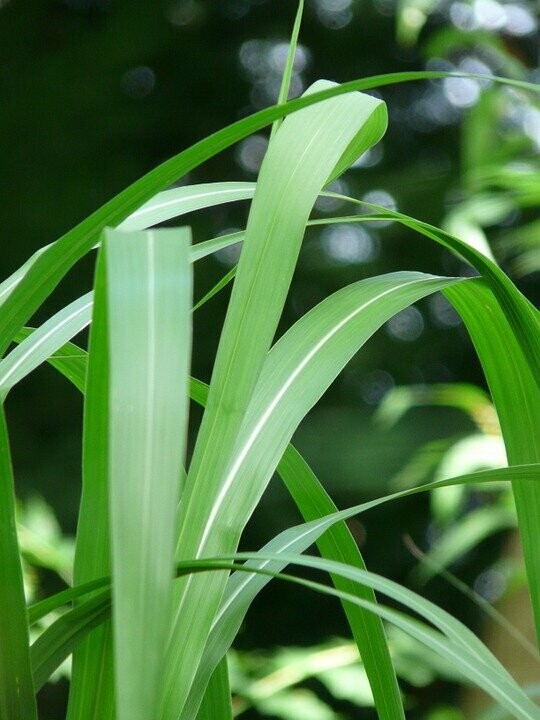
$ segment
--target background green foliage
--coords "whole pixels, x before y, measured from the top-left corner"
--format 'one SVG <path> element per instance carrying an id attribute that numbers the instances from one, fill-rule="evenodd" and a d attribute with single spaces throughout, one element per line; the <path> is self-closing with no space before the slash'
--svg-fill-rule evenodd
<path id="1" fill-rule="evenodd" d="M 48 2 L 10 0 L 0 8 L 1 161 L 3 250 L 2 277 L 156 164 L 221 127 L 276 100 L 295 4 L 287 0 L 179 0 L 164 3 L 91 0 Z M 296 435 L 296 441 L 338 504 L 344 506 L 442 474 L 453 475 L 493 464 L 498 441 L 489 401 L 476 390 L 444 394 L 449 383 L 483 384 L 482 376 L 463 327 L 439 295 L 419 303 L 390 322 L 349 365 Z M 473 80 L 452 80 L 402 85 L 380 91 L 389 108 L 390 126 L 385 138 L 335 190 L 393 207 L 482 244 L 487 237 L 496 256 L 530 299 L 538 292 L 538 237 L 540 109 L 516 90 L 487 87 Z M 315 0 L 307 3 L 292 89 L 297 95 L 318 76 L 340 82 L 378 73 L 427 68 L 508 75 L 520 79 L 538 79 L 538 21 L 528 3 L 378 1 L 374 2 Z M 18 493 L 25 501 L 37 494 L 53 506 L 66 534 L 74 532 L 80 488 L 80 398 L 50 367 L 41 368 L 14 390 L 7 403 Z M 472 510 L 483 514 L 485 534 L 470 535 L 455 571 L 489 597 L 490 577 L 508 587 L 515 571 L 485 576 L 498 544 L 478 543 L 512 524 L 506 498 L 497 491 L 469 495 L 460 491 L 433 498 L 434 516 L 430 519 L 428 498 L 417 497 L 353 521 L 352 528 L 370 568 L 403 581 L 416 561 L 401 537 L 406 533 L 425 551 L 446 528 L 465 523 Z M 397 224 L 356 229 L 345 226 L 309 230 L 283 322 L 286 326 L 335 289 L 366 276 L 398 269 L 414 269 L 451 275 L 470 272 L 460 261 Z M 248 619 L 238 641 L 243 649 L 313 644 L 346 632 L 331 598 L 312 600 L 312 615 L 296 602 L 297 589 L 285 585 L 264 594 L 255 601 L 253 616 L 270 618 L 264 623 Z M 254 180 L 265 145 L 263 132 L 200 167 L 183 181 Z M 280 486 L 273 483 L 246 533 L 244 547 L 256 547 L 298 518 Z M 193 375 L 208 381 L 227 292 L 196 313 Z M 196 242 L 245 224 L 246 209 L 240 204 L 187 217 Z M 477 622 L 478 608 L 438 578 L 424 590 L 458 616 Z M 234 262 L 234 254 L 225 252 L 195 270 L 195 298 L 201 297 Z M 50 312 L 90 288 L 92 268 L 86 259 L 45 308 Z M 434 694 L 455 697 L 444 670 L 434 691 L 414 690 L 430 682 L 409 677 L 412 701 L 421 716 Z M 41 585 L 60 588 L 53 572 L 66 570 L 51 524 L 40 536 L 51 541 L 49 570 L 38 573 Z M 455 441 L 476 441 L 459 458 L 475 456 L 476 466 L 456 469 L 449 451 Z M 61 693 L 48 690 L 42 702 L 52 718 L 60 715 Z M 404 415 L 394 386 L 421 385 L 420 396 L 408 393 Z M 237 672 L 239 691 L 253 660 L 250 655 Z M 33 503 L 27 502 L 21 521 L 31 532 Z M 278 653 L 265 660 L 269 673 L 285 661 Z M 319 217 L 341 207 L 319 201 Z M 333 704 L 354 716 L 350 697 Z M 439 554 L 438 563 L 450 564 L 458 558 Z M 315 684 L 319 696 L 339 693 Z M 442 386 L 426 394 L 425 383 Z"/>

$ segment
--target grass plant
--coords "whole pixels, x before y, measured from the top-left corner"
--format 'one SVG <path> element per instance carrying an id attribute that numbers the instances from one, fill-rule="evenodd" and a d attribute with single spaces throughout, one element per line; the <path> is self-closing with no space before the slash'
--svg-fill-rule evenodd
<path id="1" fill-rule="evenodd" d="M 406 73 L 362 79 L 339 85 L 320 80 L 302 97 L 285 103 L 303 6 L 300 2 L 279 104 L 226 127 L 156 168 L 50 246 L 41 249 L 0 286 L 0 344 L 2 351 L 19 342 L 0 362 L 0 392 L 3 400 L 15 384 L 47 360 L 83 393 L 83 486 L 76 545 L 73 588 L 26 607 L 16 530 L 14 486 L 4 411 L 0 415 L 0 720 L 36 720 L 35 693 L 69 654 L 74 656 L 67 720 L 188 720 L 232 717 L 226 654 L 254 597 L 275 577 L 339 598 L 364 664 L 380 720 L 397 720 L 406 717 L 383 622 L 393 624 L 454 665 L 455 670 L 486 691 L 511 717 L 538 720 L 540 710 L 476 636 L 446 612 L 401 585 L 368 571 L 344 520 L 374 506 L 433 488 L 434 483 L 409 489 L 340 512 L 291 441 L 294 431 L 355 353 L 392 315 L 433 292 L 443 292 L 463 318 L 481 361 L 501 426 L 510 466 L 440 481 L 435 486 L 502 481 L 512 484 L 535 622 L 540 635 L 540 479 L 539 324 L 537 311 L 491 258 L 441 229 L 406 215 L 370 205 L 367 212 L 323 220 L 327 223 L 397 221 L 466 260 L 478 274 L 473 278 L 454 278 L 400 271 L 355 282 L 322 301 L 274 342 L 312 207 L 324 188 L 384 135 L 387 121 L 385 103 L 363 92 L 386 84 L 440 78 L 444 72 Z M 193 262 L 239 240 L 243 243 L 238 265 L 214 290 L 235 278 L 209 386 L 190 377 Z M 273 122 L 271 141 L 256 183 L 220 183 L 165 189 L 219 151 Z M 283 532 L 257 553 L 237 554 L 241 535 L 276 469 L 306 522 Z M 246 231 L 192 245 L 189 228 L 151 229 L 156 224 L 225 202 L 250 201 Z M 25 326 L 73 265 L 97 246 L 94 291 L 69 305 L 36 329 Z M 206 407 L 189 464 L 185 463 L 190 399 Z M 62 606 L 66 611 L 30 646 L 29 626 Z M 301 577 L 302 566 L 330 574 L 332 586 Z M 90 323 L 88 350 L 69 341 Z M 492 78 L 537 94 L 539 88 L 523 82 Z M 393 600 L 392 608 L 376 600 L 375 594 Z M 321 556 L 304 554 L 316 542 Z M 353 213 L 358 201 L 347 198 Z"/>

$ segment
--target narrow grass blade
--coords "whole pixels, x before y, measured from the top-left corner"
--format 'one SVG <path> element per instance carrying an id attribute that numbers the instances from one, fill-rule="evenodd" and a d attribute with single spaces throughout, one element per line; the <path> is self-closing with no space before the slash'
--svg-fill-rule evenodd
<path id="1" fill-rule="evenodd" d="M 536 462 L 540 461 L 540 391 L 537 377 L 532 373 L 524 348 L 516 337 L 502 309 L 484 283 L 478 280 L 467 284 L 462 290 L 450 289 L 446 291 L 449 299 L 463 318 L 482 364 L 500 423 L 508 459 L 510 465 Z M 523 550 L 538 639 L 540 639 L 540 564 L 538 554 L 538 539 L 540 535 L 540 484 L 532 482 L 523 481 L 512 483 Z M 531 327 L 529 332 L 534 333 L 535 329 Z"/>
<path id="2" fill-rule="evenodd" d="M 110 387 L 109 463 L 113 593 L 113 618 L 118 720 L 145 720 L 156 717 L 164 668 L 173 586 L 174 554 L 177 534 L 175 525 L 187 428 L 187 383 L 191 341 L 191 270 L 189 258 L 190 231 L 185 229 L 138 233 L 108 230 L 104 243 L 107 284 L 107 302 Z"/>
<path id="3" fill-rule="evenodd" d="M 288 575 L 276 576 L 325 594 L 332 595 L 366 609 L 398 627 L 452 664 L 458 672 L 488 693 L 500 704 L 521 720 L 540 720 L 540 710 L 517 684 L 489 651 L 465 626 L 431 603 L 400 586 L 379 576 L 341 564 L 318 558 L 286 556 L 287 563 L 318 569 L 367 585 L 401 603 L 437 627 L 438 632 L 427 625 L 404 614 L 379 604 L 373 604 L 354 595 L 311 581 Z M 265 559 L 272 560 L 275 556 L 267 555 Z M 248 555 L 238 554 L 237 559 Z"/>
<path id="4" fill-rule="evenodd" d="M 516 515 L 512 508 L 488 505 L 469 512 L 449 527 L 437 540 L 426 556 L 426 563 L 422 563 L 413 571 L 412 575 L 418 583 L 425 583 L 437 573 L 437 568 L 446 568 L 491 536 L 498 532 L 514 527 L 516 523 Z"/>
<path id="5" fill-rule="evenodd" d="M 12 291 L 26 275 L 30 268 L 42 254 L 48 251 L 52 244 L 40 248 L 28 258 L 25 263 L 21 266 L 11 275 L 0 283 L 0 308 Z"/>
<path id="6" fill-rule="evenodd" d="M 262 549 L 261 553 L 303 552 L 315 542 L 326 558 L 348 561 L 359 568 L 365 569 L 360 553 L 344 522 L 330 523 L 330 515 L 324 519 L 320 516 L 337 510 L 305 462 L 290 445 L 277 469 L 279 473 L 293 491 L 295 499 L 306 515 L 312 511 L 319 520 L 286 530 L 274 538 Z M 229 579 L 221 606 L 214 620 L 202 660 L 184 710 L 186 720 L 194 716 L 212 669 L 231 645 L 253 600 L 271 579 L 272 575 L 247 575 L 235 572 Z M 378 617 L 357 606 L 343 603 L 348 620 L 368 674 L 379 718 L 397 719 L 405 716 L 395 674 L 390 657 L 382 622 Z M 332 580 L 336 588 L 376 603 L 376 598 L 371 588 L 357 585 L 338 576 L 333 576 Z M 287 563 L 275 561 L 250 562 L 246 564 L 273 572 L 281 572 Z M 298 497 L 298 489 L 304 486 L 300 493 L 302 500 Z"/>
<path id="7" fill-rule="evenodd" d="M 31 648 L 32 673 L 36 691 L 42 688 L 52 674 L 71 652 L 76 645 L 87 635 L 90 630 L 103 624 L 110 614 L 110 589 L 106 588 L 87 601 L 78 605 L 71 611 L 62 616 L 51 625 L 33 644 Z M 92 712 L 94 708 L 89 708 L 87 712 Z"/>
<path id="8" fill-rule="evenodd" d="M 298 424 L 357 350 L 392 315 L 422 297 L 461 280 L 450 278 L 439 278 L 419 273 L 393 273 L 352 284 L 329 297 L 297 322 L 278 342 L 269 353 L 237 439 L 235 449 L 218 494 L 206 514 L 206 518 L 191 517 L 203 527 L 196 553 L 213 553 L 216 549 L 230 544 L 231 529 L 236 528 L 236 539 L 255 506 Z M 229 533 L 223 534 L 219 528 L 224 523 Z"/>
<path id="9" fill-rule="evenodd" d="M 2 306 L 4 310 L 2 324 L 0 328 L 0 354 L 3 354 L 17 331 L 24 325 L 71 267 L 97 244 L 102 230 L 107 226 L 116 226 L 157 193 L 202 163 L 238 141 L 268 125 L 278 118 L 289 115 L 309 106 L 339 95 L 405 82 L 451 77 L 474 77 L 488 80 L 535 93 L 540 92 L 540 88 L 532 83 L 497 77 L 433 71 L 422 71 L 380 75 L 353 81 L 292 100 L 284 105 L 267 108 L 217 132 L 168 160 L 137 181 L 97 210 L 53 244 L 38 251 L 27 264 L 24 274 L 17 271 L 2 288 L 4 292 Z"/>
<path id="10" fill-rule="evenodd" d="M 442 567 L 438 566 L 417 547 L 410 537 L 406 536 L 403 541 L 410 553 L 423 564 L 429 565 L 434 575 L 440 576 L 443 580 L 467 598 L 483 612 L 509 636 L 513 639 L 520 650 L 527 652 L 535 662 L 540 662 L 540 657 L 536 645 L 532 642 L 509 620 L 500 612 L 483 596 L 470 587 L 458 577 Z"/>
<path id="11" fill-rule="evenodd" d="M 223 603 L 215 619 L 199 672 L 195 684 L 200 692 L 196 705 L 189 704 L 190 709 L 197 708 L 211 673 L 230 646 L 253 599 L 288 562 L 281 554 L 303 552 L 336 524 L 383 504 L 419 493 L 454 485 L 526 480 L 540 482 L 540 464 L 483 471 L 427 484 L 362 503 L 352 507 L 288 529 L 277 536 L 243 566 L 231 565 L 229 560 L 212 563 L 212 569 L 237 569 L 243 572 L 231 576 L 228 581 Z M 42 667 L 47 666 L 51 673 L 69 654 L 80 640 L 98 621 L 95 612 L 95 603 L 85 599 L 105 598 L 110 591 L 110 577 L 104 577 L 94 581 L 73 587 L 30 606 L 29 612 L 32 622 L 73 600 L 83 598 L 84 609 L 77 606 L 52 624 L 39 639 L 39 652 L 31 657 Z M 177 576 L 207 571 L 209 567 L 207 560 L 177 564 Z M 206 390 L 205 385 L 196 383 L 192 395 L 198 401 L 203 401 Z M 472 645 L 478 644 L 477 652 L 484 652 L 482 643 L 473 636 Z M 296 451 L 289 448 L 286 454 L 293 453 L 292 463 L 294 468 Z M 362 590 L 356 589 L 358 597 L 366 597 Z M 273 552 L 271 559 L 259 559 L 268 557 Z M 85 631 L 85 614 L 87 618 Z"/>
<path id="12" fill-rule="evenodd" d="M 242 427 L 238 432 L 234 454 L 211 506 L 208 501 L 196 514 L 192 508 L 190 520 L 199 530 L 198 542 L 192 551 L 194 557 L 235 551 L 242 531 L 275 469 L 296 427 L 359 347 L 393 314 L 421 297 L 456 281 L 413 273 L 397 273 L 366 280 L 343 289 L 323 302 L 294 325 L 280 340 L 268 355 Z M 190 599 L 200 592 L 199 610 L 209 583 L 199 588 L 193 580 L 190 585 Z"/>
<path id="13" fill-rule="evenodd" d="M 70 354 L 70 347 L 62 346 L 62 357 L 50 361 L 58 368 L 65 371 L 80 389 L 85 389 L 83 428 L 82 492 L 77 529 L 74 569 L 74 584 L 79 585 L 93 581 L 110 574 L 108 470 L 109 396 L 109 370 L 107 346 L 107 325 L 104 263 L 101 254 L 98 258 L 94 288 L 96 302 L 93 309 L 88 355 L 81 349 Z M 67 720 L 113 720 L 115 709 L 111 626 L 109 621 L 98 627 L 81 643 L 77 645 L 74 653 L 67 716 Z"/>
<path id="14" fill-rule="evenodd" d="M 277 105 L 282 105 L 286 102 L 288 98 L 293 71 L 296 52 L 304 8 L 304 0 L 299 0 L 288 51 L 285 65 L 283 73 Z M 280 118 L 274 121 L 271 131 L 270 139 L 272 139 L 284 120 Z"/>
<path id="15" fill-rule="evenodd" d="M 385 105 L 371 97 L 357 94 L 322 103 L 287 119 L 276 135 L 263 162 L 248 222 L 244 244 L 216 358 L 207 406 L 197 440 L 180 509 L 180 531 L 177 559 L 198 557 L 203 545 L 201 534 L 206 534 L 206 519 L 210 504 L 217 495 L 248 403 L 277 326 L 292 276 L 309 214 L 320 190 L 352 145 L 358 151 L 365 150 L 380 138 L 386 126 Z M 179 594 L 169 658 L 163 712 L 164 720 L 176 720 L 183 706 L 223 588 L 223 577 L 213 576 L 210 581 L 201 582 L 193 578 L 179 584 Z M 326 87 L 327 83 L 318 83 L 311 91 Z"/>
<path id="16" fill-rule="evenodd" d="M 76 388 L 84 394 L 86 382 L 87 355 L 87 351 L 73 343 L 68 342 L 55 348 L 53 354 L 46 358 L 47 362 L 54 367 L 70 381 L 74 384 Z M 15 342 L 21 342 L 36 332 L 36 328 L 24 327 L 19 331 L 15 337 Z"/>
<path id="17" fill-rule="evenodd" d="M 380 718 L 394 720 L 405 715 L 381 619 L 357 606 L 345 605 L 345 610 L 353 636 L 361 653 Z M 239 587 L 234 584 L 239 578 L 231 578 L 228 584 L 224 601 L 214 621 L 201 664 L 193 683 L 185 708 L 186 717 L 194 716 L 212 669 L 230 646 L 253 599 L 267 581 L 263 576 L 249 578 L 251 587 Z M 293 446 L 289 444 L 278 466 L 277 473 L 281 476 L 305 520 L 310 520 L 337 512 L 336 507 L 305 461 Z M 305 544 L 299 544 L 295 531 L 283 533 L 267 546 L 267 550 L 286 548 L 290 549 L 292 538 L 296 541 L 294 548 L 297 553 L 306 550 L 315 540 L 323 557 L 344 562 L 366 569 L 357 545 L 344 521 L 340 521 L 337 525 L 331 525 L 319 539 L 305 534 Z M 339 578 L 332 578 L 337 587 L 376 603 L 373 591 L 363 586 L 355 586 Z M 192 381 L 191 396 L 203 405 L 207 402 L 207 387 Z M 230 599 L 236 595 L 234 605 Z M 283 569 L 281 564 L 275 571 Z"/>
<path id="18" fill-rule="evenodd" d="M 362 202 L 352 198 L 334 193 L 322 193 L 372 210 L 369 216 L 353 216 L 338 218 L 326 218 L 310 222 L 309 225 L 330 224 L 337 222 L 358 222 L 395 220 L 434 240 L 466 260 L 484 276 L 497 296 L 508 319 L 524 346 L 528 360 L 536 376 L 540 378 L 540 336 L 538 319 L 533 310 L 498 266 L 483 254 L 462 240 L 436 227 L 405 214 L 383 208 L 374 204 Z M 177 204 L 171 202 L 161 217 L 162 220 L 169 219 L 182 212 L 184 196 L 182 189 L 170 191 L 172 199 L 178 193 Z M 209 187 L 208 194 L 210 200 L 221 197 L 221 193 L 227 194 L 228 190 L 221 183 Z M 248 200 L 254 190 L 254 184 L 245 183 L 242 190 L 246 194 L 241 197 Z M 345 158 L 344 165 L 339 169 L 344 170 L 349 159 Z M 219 241 L 217 237 L 214 242 Z"/>
<path id="19" fill-rule="evenodd" d="M 374 204 L 362 202 L 352 198 L 334 193 L 324 194 L 371 209 L 370 217 L 356 215 L 342 218 L 328 218 L 312 221 L 310 225 L 328 224 L 339 222 L 361 222 L 393 219 L 434 240 L 466 260 L 484 276 L 497 296 L 506 315 L 523 344 L 533 371 L 540 379 L 540 334 L 537 316 L 512 283 L 494 262 L 462 240 L 436 227 L 405 214 L 383 208 Z M 165 207 L 160 220 L 170 219 L 182 213 L 185 192 L 184 188 L 169 191 L 176 200 Z M 208 185 L 209 204 L 228 195 L 235 200 L 225 184 Z M 254 191 L 254 184 L 244 183 L 242 189 L 242 199 L 248 199 Z M 345 169 L 350 158 L 345 156 L 337 172 Z"/>
<path id="20" fill-rule="evenodd" d="M 93 300 L 93 293 L 88 293 L 64 308 L 52 317 L 22 342 L 4 359 L 0 363 L 0 400 L 4 400 L 11 388 L 18 382 L 50 357 L 54 352 L 90 323 Z"/>
<path id="21" fill-rule="evenodd" d="M 193 306 L 193 312 L 201 307 L 231 282 L 234 278 L 236 274 L 236 265 L 224 275 L 220 281 L 215 285 Z"/>
<path id="22" fill-rule="evenodd" d="M 37 716 L 30 664 L 28 626 L 21 565 L 16 531 L 15 502 L 9 443 L 3 407 L 0 407 L 0 609 L 0 719 L 5 720 L 37 720 Z"/>
<path id="23" fill-rule="evenodd" d="M 514 717 L 524 720 L 539 720 L 540 709 L 532 702 L 490 652 L 465 626 L 447 613 L 415 593 L 393 582 L 374 574 L 325 559 L 288 554 L 262 553 L 243 553 L 217 560 L 201 560 L 194 563 L 182 563 L 181 572 L 222 569 L 232 567 L 231 560 L 246 559 L 250 564 L 237 568 L 244 572 L 261 574 L 270 577 L 278 577 L 338 598 L 361 607 L 394 624 L 453 664 L 455 668 L 491 695 L 497 702 L 511 711 Z M 267 566 L 275 562 L 283 562 L 320 570 L 372 588 L 406 607 L 437 628 L 435 631 L 429 626 L 402 613 L 319 583 L 253 566 L 253 559 L 264 562 Z"/>
<path id="24" fill-rule="evenodd" d="M 528 360 L 533 368 L 537 363 L 534 342 L 529 340 L 536 336 L 531 330 L 537 322 L 535 311 L 497 266 L 460 240 L 432 225 L 403 214 L 333 193 L 321 193 L 325 196 L 338 197 L 345 201 L 374 208 L 379 212 L 360 215 L 327 218 L 307 222 L 311 226 L 339 223 L 351 223 L 395 220 L 434 240 L 472 264 L 479 272 L 483 274 L 500 297 L 507 298 L 502 307 L 511 306 L 515 309 L 513 314 L 506 312 L 508 318 L 518 336 L 523 337 L 524 328 L 516 327 L 511 318 L 516 315 L 525 317 L 527 339 L 526 343 Z M 246 233 L 238 232 L 199 243 L 191 248 L 191 257 L 193 262 L 237 242 L 243 242 Z M 175 200 L 166 204 L 162 219 L 168 220 L 183 213 L 185 200 L 185 188 L 168 191 Z M 202 203 L 202 198 L 207 196 L 209 205 L 223 194 L 228 198 L 226 183 L 218 183 L 199 187 L 210 188 L 197 194 L 197 199 Z M 229 274 L 196 305 L 197 309 L 223 287 L 235 272 L 233 268 Z M 246 199 L 252 197 L 255 189 L 255 183 L 244 183 L 243 195 Z M 21 330 L 14 339 L 18 342 L 28 336 L 28 331 Z M 58 345 L 70 336 L 67 332 L 61 336 L 59 332 L 55 341 Z M 81 317 L 80 330 L 86 325 L 86 320 Z M 43 360 L 36 360 L 30 364 L 35 367 Z M 25 374 L 34 368 L 30 366 Z M 200 186 L 192 186 L 192 190 Z M 73 330 L 75 335 L 76 329 L 74 325 Z M 81 297 L 78 302 L 84 302 Z"/>
<path id="25" fill-rule="evenodd" d="M 380 220 L 392 219 L 439 243 L 467 261 L 482 275 L 494 293 L 507 320 L 520 345 L 535 378 L 540 384 L 540 321 L 538 312 L 500 268 L 487 257 L 465 242 L 434 226 L 401 213 L 385 209 L 370 203 L 366 203 L 339 195 L 335 196 L 358 205 L 362 205 L 380 214 Z M 358 216 L 341 217 L 339 222 L 359 222 Z M 311 225 L 334 223 L 334 218 L 312 221 Z M 377 219 L 372 214 L 370 221 Z"/>
<path id="26" fill-rule="evenodd" d="M 254 183 L 246 182 L 222 182 L 220 183 L 210 183 L 187 186 L 167 190 L 158 194 L 139 208 L 121 223 L 117 228 L 125 231 L 144 230 L 174 217 L 178 217 L 197 210 L 240 200 L 252 200 Z"/>
<path id="27" fill-rule="evenodd" d="M 78 355 L 82 361 L 80 348 L 67 342 L 90 323 L 93 306 L 94 293 L 90 292 L 70 304 L 57 313 L 37 329 L 25 327 L 18 331 L 14 339 L 19 345 L 0 362 L 0 397 L 4 398 L 12 387 L 48 359 L 54 367 L 56 359 L 61 362 L 62 358 L 72 358 Z M 240 235 L 243 240 L 243 233 L 237 233 L 204 242 L 190 248 L 190 261 L 194 262 L 222 248 L 237 242 Z M 201 306 L 230 282 L 236 273 L 234 268 L 196 304 L 194 310 Z M 78 378 L 76 384 L 81 391 L 84 387 L 84 373 L 81 367 L 70 379 Z M 70 362 L 69 367 L 75 367 Z"/>
<path id="28" fill-rule="evenodd" d="M 362 658 L 380 720 L 404 718 L 404 710 L 394 668 L 391 660 L 384 628 L 380 618 L 358 606 L 344 603 L 344 609 L 352 634 Z M 277 467 L 277 471 L 306 522 L 337 512 L 337 508 L 314 473 L 304 459 L 290 444 Z M 344 520 L 329 528 L 317 541 L 317 546 L 322 557 L 342 562 L 366 570 L 359 548 Z M 334 587 L 374 603 L 376 599 L 372 590 L 365 586 L 358 586 L 337 576 L 332 576 Z"/>
<path id="29" fill-rule="evenodd" d="M 90 582 L 70 587 L 60 592 L 50 596 L 42 600 L 37 601 L 29 605 L 27 609 L 29 626 L 32 626 L 40 620 L 64 605 L 66 605 L 85 595 L 90 595 L 97 591 L 110 586 L 110 577 L 103 577 Z"/>

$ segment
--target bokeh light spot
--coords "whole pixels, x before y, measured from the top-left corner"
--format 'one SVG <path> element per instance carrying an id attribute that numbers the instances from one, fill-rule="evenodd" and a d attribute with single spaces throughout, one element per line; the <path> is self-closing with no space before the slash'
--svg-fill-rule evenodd
<path id="1" fill-rule="evenodd" d="M 321 244 L 324 251 L 330 258 L 339 263 L 345 264 L 364 263 L 370 262 L 378 255 L 379 249 L 378 242 L 370 234 L 366 229 L 350 224 L 342 224 L 326 228 L 321 235 Z"/>
<path id="2" fill-rule="evenodd" d="M 153 70 L 147 66 L 139 66 L 131 69 L 124 73 L 121 79 L 121 87 L 124 94 L 134 99 L 142 99 L 148 96 L 154 89 L 156 81 L 156 76 Z"/>
<path id="3" fill-rule="evenodd" d="M 537 31 L 538 27 L 538 21 L 528 9 L 522 6 L 515 4 L 507 4 L 505 8 L 506 19 L 504 29 L 506 33 L 516 36 L 524 36 L 529 35 Z"/>
<path id="4" fill-rule="evenodd" d="M 382 189 L 375 189 L 364 194 L 361 199 L 364 202 L 380 206 L 391 211 L 397 211 L 397 203 L 394 197 L 388 192 Z M 391 220 L 378 220 L 369 224 L 379 228 L 391 225 L 395 221 Z M 362 213 L 370 213 L 377 212 L 376 208 L 362 207 L 360 209 Z"/>
<path id="5" fill-rule="evenodd" d="M 469 78 L 450 77 L 443 80 L 443 87 L 446 98 L 455 106 L 459 108 L 467 108 L 473 106 L 478 101 L 480 94 L 480 88 L 477 81 Z"/>
<path id="6" fill-rule="evenodd" d="M 170 23 L 179 27 L 187 27 L 197 23 L 204 17 L 204 9 L 199 0 L 177 0 L 168 7 L 166 11 L 166 16 Z"/>
<path id="7" fill-rule="evenodd" d="M 242 244 L 243 243 L 239 242 L 214 252 L 214 258 L 224 266 L 231 267 L 237 263 L 241 254 Z M 219 235 L 225 235 L 234 233 L 239 231 L 239 228 L 230 228 Z"/>
<path id="8" fill-rule="evenodd" d="M 377 369 L 365 375 L 360 385 L 360 395 L 363 401 L 369 405 L 377 405 L 382 401 L 384 397 L 395 385 L 394 378 L 387 372 L 381 369 Z"/>
<path id="9" fill-rule="evenodd" d="M 254 174 L 258 173 L 265 155 L 268 145 L 268 141 L 266 137 L 262 135 L 256 134 L 247 138 L 240 143 L 236 155 L 236 159 L 243 170 Z"/>
<path id="10" fill-rule="evenodd" d="M 421 335 L 424 329 L 424 320 L 420 311 L 415 306 L 410 306 L 399 312 L 386 323 L 386 328 L 389 335 L 394 339 L 403 342 L 412 342 L 418 339 Z"/>
<path id="11" fill-rule="evenodd" d="M 333 211 L 343 205 L 343 200 L 339 198 L 320 196 L 315 203 L 315 208 L 320 211 L 328 213 Z M 349 187 L 345 180 L 339 179 L 333 182 L 324 189 L 327 191 L 342 195 L 349 195 Z"/>
<path id="12" fill-rule="evenodd" d="M 441 327 L 455 327 L 460 325 L 462 321 L 460 316 L 449 301 L 442 294 L 435 294 L 429 298 L 428 303 L 430 314 L 435 323 Z"/>
<path id="13" fill-rule="evenodd" d="M 507 584 L 505 576 L 498 570 L 491 568 L 481 573 L 475 580 L 473 587 L 474 591 L 489 602 L 493 602 L 499 599 L 506 589 Z"/>

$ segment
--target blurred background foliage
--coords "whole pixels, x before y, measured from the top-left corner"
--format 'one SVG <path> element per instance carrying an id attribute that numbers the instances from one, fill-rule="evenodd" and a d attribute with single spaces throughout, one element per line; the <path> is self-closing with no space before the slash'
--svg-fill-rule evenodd
<path id="1" fill-rule="evenodd" d="M 133 180 L 173 154 L 236 119 L 276 101 L 296 3 L 289 0 L 0 0 L 0 116 L 3 244 L 2 277 L 16 268 L 37 248 L 53 240 Z M 355 358 L 300 429 L 295 440 L 340 507 L 427 480 L 505 463 L 504 448 L 478 363 L 461 321 L 442 296 L 434 296 L 396 315 Z M 540 259 L 540 106 L 527 94 L 480 79 L 456 78 L 383 88 L 380 94 L 388 104 L 390 123 L 386 137 L 330 189 L 393 208 L 437 224 L 492 254 L 533 302 L 538 300 Z M 524 0 L 307 0 L 290 95 L 298 95 L 318 77 L 341 81 L 379 73 L 428 68 L 540 80 L 538 7 Z M 511 499 L 504 488 L 492 487 L 479 493 L 456 488 L 384 507 L 350 523 L 369 567 L 413 586 L 477 628 L 483 621 L 482 605 L 513 596 L 523 579 L 511 539 L 515 522 Z M 328 599 L 299 597 L 296 589 L 278 586 L 255 601 L 231 660 L 237 712 L 244 718 L 371 718 L 369 691 L 350 644 L 338 639 L 346 630 L 338 606 Z M 46 366 L 13 390 L 8 405 L 29 596 L 53 590 L 70 579 L 70 537 L 75 532 L 80 483 L 80 396 Z M 354 279 L 398 269 L 414 269 L 443 274 L 469 274 L 464 263 L 394 223 L 378 223 L 309 229 L 283 323 L 284 328 L 329 293 Z M 413 719 L 461 720 L 468 699 L 455 688 L 452 674 L 396 633 L 391 641 Z M 179 184 L 256 178 L 269 135 L 260 132 L 181 180 Z M 244 547 L 255 548 L 298 517 L 281 486 L 274 481 L 246 533 Z M 228 291 L 222 292 L 196 313 L 193 373 L 208 381 Z M 197 242 L 244 226 L 247 207 L 223 206 L 188 217 Z M 91 287 L 92 266 L 85 261 L 62 285 L 35 322 Z M 234 264 L 238 253 L 233 247 L 197 267 L 195 292 L 198 299 Z M 60 717 L 65 680 L 41 693 L 43 719 Z M 318 200 L 315 217 L 355 212 L 339 200 Z M 524 636 L 507 640 L 529 671 L 538 674 Z"/>

